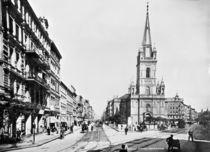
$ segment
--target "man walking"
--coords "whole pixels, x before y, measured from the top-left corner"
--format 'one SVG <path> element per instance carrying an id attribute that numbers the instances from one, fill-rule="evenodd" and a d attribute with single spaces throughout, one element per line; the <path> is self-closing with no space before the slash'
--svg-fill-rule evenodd
<path id="1" fill-rule="evenodd" d="M 191 141 L 195 141 L 193 139 L 193 131 L 191 130 L 189 130 L 188 135 L 188 140 L 189 142 L 191 138 Z"/>
<path id="2" fill-rule="evenodd" d="M 128 129 L 127 125 L 125 128 L 125 135 L 127 135 Z"/>
<path id="3" fill-rule="evenodd" d="M 72 125 L 70 127 L 71 133 L 73 133 L 73 129 L 74 125 L 72 122 Z"/>

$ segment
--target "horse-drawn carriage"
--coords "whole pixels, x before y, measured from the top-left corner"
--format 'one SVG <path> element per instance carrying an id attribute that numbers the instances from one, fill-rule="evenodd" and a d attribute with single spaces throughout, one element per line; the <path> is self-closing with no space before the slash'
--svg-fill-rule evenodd
<path id="1" fill-rule="evenodd" d="M 173 139 L 173 135 L 170 136 L 172 137 L 167 138 L 166 141 L 168 145 L 168 152 L 176 152 L 174 151 L 180 152 L 181 148 L 180 150 L 180 141 L 178 139 L 176 140 Z"/>
<path id="2" fill-rule="evenodd" d="M 179 140 L 173 140 L 171 147 L 171 151 L 169 152 L 174 152 L 174 148 L 175 149 L 179 152 L 180 152 L 180 144 Z"/>

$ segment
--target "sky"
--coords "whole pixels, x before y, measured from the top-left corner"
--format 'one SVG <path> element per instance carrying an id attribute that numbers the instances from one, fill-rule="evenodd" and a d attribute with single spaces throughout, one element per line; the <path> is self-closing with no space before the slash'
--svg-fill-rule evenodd
<path id="1" fill-rule="evenodd" d="M 73 85 L 76 89 L 77 94 L 89 100 L 97 115 L 101 115 L 107 105 L 107 101 L 112 99 L 115 96 L 121 96 L 128 92 L 129 85 L 132 81 L 136 82 L 136 59 L 138 50 L 141 46 L 146 17 L 146 0 L 47 0 L 28 0 L 38 17 L 43 15 L 48 19 L 49 25 L 48 33 L 57 46 L 62 55 L 61 66 L 61 80 L 68 86 Z M 152 42 L 155 46 L 157 50 L 157 79 L 161 81 L 162 77 L 166 86 L 166 97 L 173 97 L 177 94 L 184 99 L 185 104 L 190 105 L 198 111 L 202 109 L 210 108 L 210 16 L 210 0 L 149 0 L 149 14 Z"/>

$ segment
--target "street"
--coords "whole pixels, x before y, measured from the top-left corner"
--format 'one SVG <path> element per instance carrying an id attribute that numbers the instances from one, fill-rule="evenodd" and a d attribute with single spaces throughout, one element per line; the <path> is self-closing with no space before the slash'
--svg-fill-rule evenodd
<path id="1" fill-rule="evenodd" d="M 48 143 L 41 146 L 30 148 L 23 149 L 19 150 L 15 150 L 15 152 L 29 152 L 27 151 L 34 152 L 38 152 L 36 151 L 43 152 L 78 152 L 85 151 L 107 147 L 111 144 L 110 143 L 102 128 L 100 127 L 95 127 L 93 131 L 90 131 L 86 133 L 80 133 L 81 130 L 80 129 L 76 132 L 65 136 L 64 139 L 58 139 Z"/>
<path id="2" fill-rule="evenodd" d="M 75 132 L 71 134 L 66 135 L 64 139 L 58 139 L 43 145 L 31 148 L 28 148 L 19 150 L 15 150 L 15 152 L 38 152 L 36 151 L 43 152 L 100 152 L 118 152 L 121 148 L 121 144 L 126 144 L 129 152 L 135 152 L 139 151 L 144 152 L 144 151 L 155 152 L 167 152 L 167 147 L 166 138 L 170 136 L 171 132 L 149 131 L 145 131 L 141 133 L 139 132 L 128 132 L 128 135 L 125 135 L 124 132 L 119 132 L 105 125 L 102 127 L 94 127 L 94 130 L 82 134 L 80 129 Z M 173 133 L 175 139 L 179 139 L 181 146 L 181 152 L 208 152 L 210 149 L 210 142 L 198 141 L 192 142 L 187 140 L 187 133 L 182 130 L 175 133 Z"/>
<path id="3" fill-rule="evenodd" d="M 84 136 L 84 134 L 80 133 L 80 128 L 79 130 L 73 133 L 74 134 L 69 134 L 64 137 L 64 139 L 58 139 L 43 145 L 35 147 L 23 149 L 18 150 L 14 150 L 14 152 L 30 152 L 28 151 L 33 152 L 56 152 L 61 151 L 66 148 L 74 144 Z"/>

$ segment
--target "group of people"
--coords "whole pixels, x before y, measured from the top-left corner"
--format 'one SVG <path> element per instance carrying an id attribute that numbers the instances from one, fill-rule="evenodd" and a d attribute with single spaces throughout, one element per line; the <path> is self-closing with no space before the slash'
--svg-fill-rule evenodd
<path id="1" fill-rule="evenodd" d="M 84 131 L 89 131 L 89 130 L 93 131 L 94 127 L 94 124 L 92 123 L 88 124 L 85 122 L 83 122 L 81 126 L 81 128 L 82 132 L 81 130 L 82 134 Z"/>
<path id="2" fill-rule="evenodd" d="M 65 135 L 65 131 L 68 129 L 66 127 L 61 125 L 60 128 L 60 135 L 61 139 L 63 139 Z M 54 126 L 50 128 L 49 126 L 47 129 L 47 134 L 50 135 L 52 131 L 53 132 L 56 132 L 58 134 L 59 133 L 58 129 Z M 74 124 L 72 124 L 69 129 L 70 129 L 70 132 L 73 133 Z"/>
<path id="3" fill-rule="evenodd" d="M 0 130 L 0 144 L 5 144 L 3 143 L 7 142 L 7 137 L 6 139 L 5 131 L 3 127 L 1 127 Z M 21 136 L 23 135 L 21 130 L 18 128 L 16 131 L 16 133 L 17 134 L 13 135 L 14 139 L 13 137 L 14 141 L 18 142 L 21 141 Z"/>

